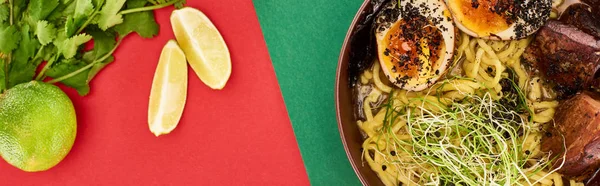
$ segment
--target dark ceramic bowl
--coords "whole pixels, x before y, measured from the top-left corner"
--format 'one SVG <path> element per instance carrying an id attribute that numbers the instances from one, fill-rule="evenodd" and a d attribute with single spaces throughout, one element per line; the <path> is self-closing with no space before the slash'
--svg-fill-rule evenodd
<path id="1" fill-rule="evenodd" d="M 341 138 L 349 160 L 355 172 L 363 185 L 374 186 L 384 185 L 378 177 L 375 172 L 371 170 L 367 163 L 362 161 L 362 153 L 361 148 L 364 140 L 357 125 L 354 113 L 352 89 L 348 85 L 348 72 L 347 70 L 349 61 L 350 41 L 350 37 L 355 30 L 359 22 L 365 18 L 365 10 L 368 10 L 372 8 L 369 0 L 365 0 L 355 16 L 348 31 L 343 44 L 339 58 L 336 78 L 335 91 L 335 99 L 338 125 Z M 587 181 L 586 185 L 600 185 L 600 169 Z"/>
<path id="2" fill-rule="evenodd" d="M 363 185 L 383 185 L 383 184 L 375 173 L 364 161 L 364 164 L 361 157 L 362 155 L 361 149 L 363 141 L 364 141 L 357 125 L 353 109 L 352 96 L 352 90 L 348 85 L 348 71 L 347 73 L 350 47 L 349 43 L 351 34 L 355 31 L 357 25 L 361 20 L 365 18 L 364 10 L 370 9 L 371 5 L 368 0 L 366 0 L 359 9 L 347 33 L 341 52 L 338 63 L 335 90 L 335 97 L 338 125 L 343 144 L 350 162 L 353 168 Z"/>

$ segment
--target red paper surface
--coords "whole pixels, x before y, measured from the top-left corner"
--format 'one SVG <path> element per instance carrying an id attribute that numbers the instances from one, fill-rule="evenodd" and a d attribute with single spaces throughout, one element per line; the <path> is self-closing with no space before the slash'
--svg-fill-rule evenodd
<path id="1" fill-rule="evenodd" d="M 189 83 L 187 104 L 179 125 L 171 134 L 156 137 L 148 130 L 147 117 L 148 99 L 154 72 L 161 49 L 168 40 L 174 38 L 169 21 L 172 8 L 162 9 L 155 13 L 161 29 L 159 36 L 153 39 L 143 39 L 134 34 L 125 39 L 115 55 L 116 60 L 97 76 L 91 84 L 92 90 L 88 96 L 81 97 L 72 89 L 62 87 L 73 100 L 78 116 L 78 133 L 73 149 L 59 165 L 45 172 L 31 173 L 23 172 L 0 160 L 0 185 L 308 185 L 308 181 L 267 50 L 251 0 L 188 0 L 188 5 L 204 12 L 220 30 L 230 50 L 232 59 L 232 76 L 223 91 L 212 90 L 202 83 L 191 68 L 188 69 Z"/>

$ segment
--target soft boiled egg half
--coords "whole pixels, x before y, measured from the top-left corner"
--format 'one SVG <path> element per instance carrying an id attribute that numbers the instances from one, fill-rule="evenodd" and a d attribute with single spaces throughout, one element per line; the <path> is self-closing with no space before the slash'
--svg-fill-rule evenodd
<path id="1" fill-rule="evenodd" d="M 455 45 L 456 32 L 453 24 L 451 15 L 443 0 L 403 0 L 398 6 L 398 1 L 390 1 L 378 15 L 376 22 L 375 32 L 378 54 L 378 58 L 383 71 L 390 81 L 398 87 L 410 91 L 420 91 L 425 89 L 435 83 L 441 76 L 445 74 L 452 62 Z"/>
<path id="2" fill-rule="evenodd" d="M 552 7 L 552 0 L 522 0 L 518 1 L 514 0 L 445 0 L 454 18 L 457 27 L 464 32 L 474 37 L 479 37 L 488 39 L 503 40 L 511 40 L 524 38 L 536 32 L 540 27 L 544 25 L 549 18 Z"/>

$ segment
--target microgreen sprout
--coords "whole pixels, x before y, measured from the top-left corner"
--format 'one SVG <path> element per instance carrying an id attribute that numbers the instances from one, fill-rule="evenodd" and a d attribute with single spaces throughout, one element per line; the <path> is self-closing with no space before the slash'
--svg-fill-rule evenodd
<path id="1" fill-rule="evenodd" d="M 419 167 L 427 171 L 418 175 L 421 184 L 427 184 L 442 185 L 446 183 L 454 183 L 454 185 L 512 185 L 535 184 L 536 180 L 530 180 L 530 176 L 552 166 L 552 161 L 546 154 L 536 155 L 525 153 L 524 140 L 534 131 L 529 129 L 530 121 L 526 117 L 531 111 L 522 101 L 522 93 L 519 88 L 515 86 L 518 95 L 510 97 L 504 96 L 519 104 L 523 112 L 518 112 L 513 108 L 509 108 L 497 100 L 493 99 L 489 92 L 478 94 L 466 95 L 463 100 L 456 101 L 447 106 L 422 98 L 414 98 L 410 101 L 420 103 L 422 105 L 412 105 L 394 106 L 392 97 L 385 106 L 386 115 L 379 140 L 386 140 L 387 149 L 391 149 L 396 153 L 404 153 L 409 155 L 408 160 L 392 155 L 388 152 L 377 151 L 373 153 L 384 153 L 388 166 L 409 167 Z M 393 127 L 399 121 L 407 122 L 402 132 L 410 136 L 410 139 L 399 139 Z M 527 163 L 532 159 L 536 159 L 535 164 Z"/>

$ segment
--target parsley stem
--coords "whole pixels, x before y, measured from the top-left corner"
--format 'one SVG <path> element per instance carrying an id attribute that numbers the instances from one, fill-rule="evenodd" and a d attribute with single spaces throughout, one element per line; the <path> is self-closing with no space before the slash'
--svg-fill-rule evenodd
<path id="1" fill-rule="evenodd" d="M 49 81 L 46 83 L 56 83 L 67 79 L 77 75 L 82 72 L 92 67 L 96 64 L 105 60 L 111 56 L 115 51 L 120 44 L 122 40 L 123 39 L 119 39 L 114 47 L 110 52 L 106 54 L 102 57 L 83 67 L 77 70 L 58 78 Z"/>
<path id="2" fill-rule="evenodd" d="M 120 12 L 121 15 L 125 15 L 126 14 L 140 12 L 153 10 L 163 8 L 174 4 L 181 1 L 182 0 L 174 0 L 167 2 L 167 3 L 144 7 L 136 8 L 125 10 Z"/>

